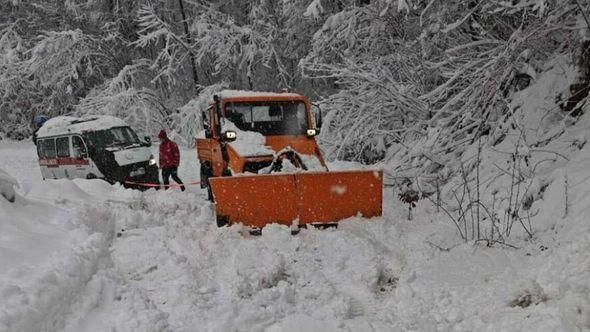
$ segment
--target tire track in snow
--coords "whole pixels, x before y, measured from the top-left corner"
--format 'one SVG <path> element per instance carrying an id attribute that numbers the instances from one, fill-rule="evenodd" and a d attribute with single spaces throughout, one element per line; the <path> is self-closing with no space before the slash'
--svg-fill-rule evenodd
<path id="1" fill-rule="evenodd" d="M 166 313 L 170 329 L 178 331 L 191 331 L 196 325 L 201 330 L 210 331 L 239 329 L 256 330 L 279 327 L 285 322 L 299 315 L 338 326 L 364 329 L 391 326 L 391 321 L 384 313 L 383 302 L 386 298 L 379 289 L 388 278 L 395 279 L 403 265 L 397 244 L 395 228 L 381 220 L 369 222 L 360 219 L 346 221 L 336 230 L 306 230 L 293 237 L 289 229 L 279 226 L 269 226 L 259 238 L 240 234 L 239 227 L 217 229 L 211 208 L 200 193 L 168 193 L 160 192 L 147 194 L 129 206 L 118 206 L 121 219 L 117 225 L 126 230 L 114 242 L 111 254 L 117 274 L 123 278 L 123 282 L 140 291 L 156 310 Z"/>
<path id="2" fill-rule="evenodd" d="M 391 292 L 395 287 L 395 283 L 403 267 L 402 259 L 398 246 L 391 244 L 398 234 L 393 234 L 385 229 L 383 220 L 365 224 L 360 223 L 350 224 L 342 223 L 340 227 L 341 234 L 347 243 L 359 243 L 355 247 L 366 251 L 372 261 L 367 261 L 373 269 L 374 274 L 369 278 L 368 282 L 363 283 L 349 277 L 346 269 L 334 267 L 321 270 L 327 282 L 338 292 L 350 299 L 350 318 L 362 316 L 370 322 L 371 318 L 378 320 L 382 317 L 383 305 L 383 292 Z M 379 232 L 374 230 L 380 228 Z"/>
<path id="3" fill-rule="evenodd" d="M 196 303 L 200 302 L 194 280 L 183 249 L 175 238 L 196 226 L 193 221 L 199 218 L 200 204 L 205 204 L 200 195 L 191 193 L 160 192 L 147 193 L 140 200 L 129 206 L 120 225 L 123 230 L 121 236 L 114 241 L 112 256 L 116 270 L 131 285 L 141 290 L 158 309 L 166 313 L 170 329 L 177 331 L 194 330 L 194 316 L 199 316 Z"/>
<path id="4" fill-rule="evenodd" d="M 94 206 L 84 206 L 79 213 L 81 222 L 92 231 L 105 235 L 105 249 L 95 272 L 82 289 L 67 318 L 64 331 L 110 331 L 114 329 L 157 332 L 168 331 L 167 315 L 158 309 L 154 302 L 150 300 L 145 291 L 132 285 L 115 269 L 112 257 L 112 246 L 115 239 L 116 230 L 120 224 L 120 219 L 124 219 L 129 212 L 128 202 L 107 202 Z"/>

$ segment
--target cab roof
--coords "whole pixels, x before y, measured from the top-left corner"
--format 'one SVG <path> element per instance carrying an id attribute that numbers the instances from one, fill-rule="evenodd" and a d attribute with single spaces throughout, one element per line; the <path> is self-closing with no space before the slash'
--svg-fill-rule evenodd
<path id="1" fill-rule="evenodd" d="M 255 91 L 233 90 L 223 90 L 218 94 L 222 102 L 254 101 L 275 101 L 298 100 L 304 101 L 308 99 L 302 95 L 294 93 L 283 92 L 279 93 L 267 92 Z"/>
<path id="2" fill-rule="evenodd" d="M 71 134 L 81 134 L 85 132 L 104 130 L 119 127 L 125 127 L 129 125 L 121 119 L 111 116 L 88 116 L 80 118 L 65 116 L 59 116 L 49 120 L 38 130 L 37 135 L 38 138 L 48 137 Z"/>

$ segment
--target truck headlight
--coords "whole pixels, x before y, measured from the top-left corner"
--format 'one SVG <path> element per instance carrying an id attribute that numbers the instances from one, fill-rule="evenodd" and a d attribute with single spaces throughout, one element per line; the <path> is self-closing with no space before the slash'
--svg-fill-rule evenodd
<path id="1" fill-rule="evenodd" d="M 156 165 L 156 160 L 153 155 L 151 155 L 149 161 L 149 165 L 151 166 Z"/>

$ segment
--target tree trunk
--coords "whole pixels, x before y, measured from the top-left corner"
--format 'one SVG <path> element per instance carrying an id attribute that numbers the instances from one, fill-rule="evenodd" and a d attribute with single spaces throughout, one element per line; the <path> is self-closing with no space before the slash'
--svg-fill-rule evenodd
<path id="1" fill-rule="evenodd" d="M 190 34 L 187 20 L 184 7 L 183 0 L 178 0 L 179 5 L 183 23 L 185 35 L 186 37 L 187 43 L 190 47 L 192 44 L 192 39 Z M 199 82 L 195 59 L 193 52 L 192 51 L 188 54 L 190 55 L 190 59 L 195 90 L 199 91 Z"/>

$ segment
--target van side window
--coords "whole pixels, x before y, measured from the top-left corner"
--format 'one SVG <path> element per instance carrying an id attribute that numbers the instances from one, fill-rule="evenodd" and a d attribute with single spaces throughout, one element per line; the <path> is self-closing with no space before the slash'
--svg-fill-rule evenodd
<path id="1" fill-rule="evenodd" d="M 44 157 L 43 144 L 44 140 L 37 140 L 36 147 L 37 145 L 37 153 L 39 158 L 43 158 Z"/>
<path id="2" fill-rule="evenodd" d="M 65 158 L 70 157 L 69 137 L 61 137 L 56 139 L 57 155 L 57 157 Z"/>
<path id="3" fill-rule="evenodd" d="M 72 137 L 72 141 L 73 151 L 74 157 L 78 159 L 87 158 L 87 151 L 83 141 L 79 136 L 74 136 Z"/>
<path id="4" fill-rule="evenodd" d="M 39 156 L 42 158 L 47 158 L 52 159 L 56 157 L 56 152 L 55 139 L 45 139 L 39 142 Z"/>

